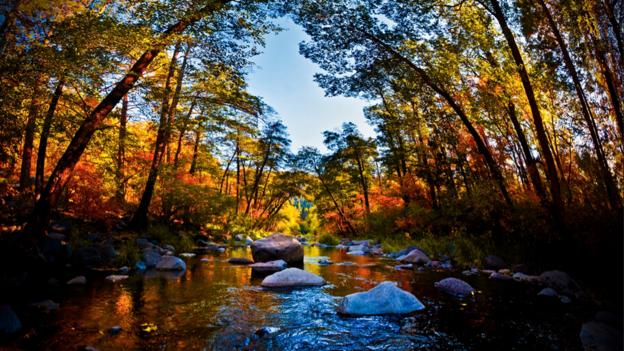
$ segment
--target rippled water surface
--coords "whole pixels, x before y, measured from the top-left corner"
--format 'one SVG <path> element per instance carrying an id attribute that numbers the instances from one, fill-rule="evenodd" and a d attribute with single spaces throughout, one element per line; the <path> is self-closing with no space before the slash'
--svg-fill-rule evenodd
<path id="1" fill-rule="evenodd" d="M 61 310 L 51 317 L 45 335 L 38 335 L 37 348 L 55 350 L 75 350 L 82 345 L 91 345 L 101 350 L 240 350 L 431 350 L 534 349 L 571 350 L 580 349 L 578 334 L 583 313 L 580 306 L 540 300 L 535 296 L 537 288 L 509 281 L 490 281 L 484 277 L 461 277 L 477 288 L 478 292 L 474 298 L 461 301 L 444 296 L 433 287 L 433 282 L 448 276 L 461 276 L 455 272 L 419 272 L 393 269 L 393 260 L 360 256 L 349 256 L 342 251 L 305 247 L 305 269 L 326 279 L 329 284 L 323 287 L 288 290 L 266 290 L 260 287 L 261 277 L 252 276 L 250 267 L 227 264 L 228 257 L 251 257 L 249 249 L 237 249 L 215 256 L 208 255 L 187 259 L 188 270 L 180 275 L 151 272 L 115 284 L 99 279 L 84 287 L 67 287 L 58 298 L 61 304 Z M 427 306 L 425 310 L 402 318 L 396 316 L 351 318 L 338 315 L 334 310 L 341 296 L 366 290 L 385 280 L 397 281 L 400 287 L 413 293 Z M 326 266 L 316 264 L 319 256 L 328 256 L 335 264 Z M 108 330 L 118 324 L 124 330 L 116 335 L 109 335 Z"/>

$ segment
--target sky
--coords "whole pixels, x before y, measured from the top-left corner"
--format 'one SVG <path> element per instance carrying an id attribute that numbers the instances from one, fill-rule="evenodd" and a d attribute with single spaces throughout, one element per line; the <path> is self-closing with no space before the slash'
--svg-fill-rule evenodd
<path id="1" fill-rule="evenodd" d="M 326 97 L 323 91 L 313 79 L 314 74 L 322 70 L 311 61 L 299 54 L 298 47 L 299 43 L 308 38 L 306 33 L 289 19 L 284 18 L 278 21 L 284 30 L 267 38 L 263 53 L 253 60 L 256 66 L 248 76 L 249 89 L 251 93 L 260 97 L 277 112 L 288 129 L 292 142 L 291 149 L 296 152 L 301 146 L 314 146 L 324 151 L 322 131 L 339 129 L 342 123 L 350 121 L 356 124 L 363 135 L 372 137 L 375 133 L 372 127 L 368 125 L 364 117 L 362 109 L 366 104 L 364 100 L 342 97 Z"/>

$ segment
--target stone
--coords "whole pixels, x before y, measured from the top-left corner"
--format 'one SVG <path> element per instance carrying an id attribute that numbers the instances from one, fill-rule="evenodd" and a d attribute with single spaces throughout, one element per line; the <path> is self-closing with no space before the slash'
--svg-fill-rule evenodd
<path id="1" fill-rule="evenodd" d="M 580 286 L 566 273 L 561 271 L 554 270 L 544 272 L 539 276 L 540 280 L 547 286 L 555 289 L 562 292 L 575 294 L 581 290 Z"/>
<path id="2" fill-rule="evenodd" d="M 383 255 L 383 248 L 380 246 L 375 246 L 370 249 L 370 254 L 374 255 L 379 256 Z"/>
<path id="3" fill-rule="evenodd" d="M 268 237 L 255 241 L 251 246 L 252 254 L 254 262 L 265 262 L 279 260 L 284 260 L 290 265 L 302 265 L 304 256 L 303 247 L 294 237 L 279 233 L 276 233 Z"/>
<path id="4" fill-rule="evenodd" d="M 449 277 L 435 283 L 434 282 L 434 286 L 440 290 L 448 294 L 458 297 L 463 297 L 474 294 L 475 289 L 463 280 L 451 277 Z"/>
<path id="5" fill-rule="evenodd" d="M 394 266 L 394 268 L 398 270 L 405 269 L 413 269 L 413 264 L 409 263 L 411 264 L 402 264 Z"/>
<path id="6" fill-rule="evenodd" d="M 208 258 L 201 258 L 200 261 L 203 262 L 209 262 L 212 261 Z"/>
<path id="7" fill-rule="evenodd" d="M 194 253 L 182 253 L 178 256 L 189 258 L 195 257 L 197 255 Z"/>
<path id="8" fill-rule="evenodd" d="M 361 256 L 366 255 L 366 252 L 362 251 L 348 251 L 347 254 L 357 256 Z"/>
<path id="9" fill-rule="evenodd" d="M 487 255 L 483 260 L 483 264 L 484 268 L 493 270 L 497 270 L 505 268 L 507 268 L 507 263 L 501 258 L 497 256 L 493 255 Z"/>
<path id="10" fill-rule="evenodd" d="M 542 281 L 541 280 L 539 276 L 528 275 L 523 273 L 517 272 L 512 275 L 513 280 L 517 281 L 518 282 L 534 284 L 538 284 Z"/>
<path id="11" fill-rule="evenodd" d="M 120 266 L 119 272 L 122 274 L 128 274 L 130 272 L 130 268 L 126 266 L 122 266 L 121 268 Z"/>
<path id="12" fill-rule="evenodd" d="M 565 295 L 562 295 L 558 298 L 560 298 L 560 302 L 564 304 L 568 304 L 572 302 L 571 298 Z"/>
<path id="13" fill-rule="evenodd" d="M 369 247 L 370 245 L 370 241 L 368 240 L 359 240 L 357 241 L 351 241 L 350 245 L 353 246 L 362 246 Z"/>
<path id="14" fill-rule="evenodd" d="M 369 250 L 368 246 L 364 245 L 355 245 L 353 246 L 349 246 L 348 251 L 348 253 L 357 252 L 361 252 L 368 253 L 369 251 Z"/>
<path id="15" fill-rule="evenodd" d="M 414 249 L 407 254 L 399 257 L 396 260 L 400 262 L 407 263 L 411 263 L 419 265 L 429 264 L 427 263 L 431 262 L 431 261 L 427 255 L 420 250 L 418 249 Z"/>
<path id="16" fill-rule="evenodd" d="M 277 327 L 263 327 L 256 330 L 255 335 L 259 337 L 263 337 L 267 335 L 273 334 L 279 331 L 281 329 Z"/>
<path id="17" fill-rule="evenodd" d="M 105 279 L 111 282 L 116 283 L 116 282 L 124 280 L 128 278 L 130 276 L 126 275 L 110 275 L 105 278 Z"/>
<path id="18" fill-rule="evenodd" d="M 167 244 L 165 245 L 163 245 L 163 249 L 167 251 L 175 253 L 175 251 L 176 251 L 174 246 Z"/>
<path id="19" fill-rule="evenodd" d="M 145 271 L 147 268 L 146 263 L 142 261 L 138 261 L 135 265 L 135 269 L 139 271 Z"/>
<path id="20" fill-rule="evenodd" d="M 122 332 L 123 330 L 124 329 L 120 326 L 112 326 L 108 331 L 109 334 L 112 335 L 116 335 Z"/>
<path id="21" fill-rule="evenodd" d="M 185 262 L 181 259 L 177 257 L 173 256 L 162 256 L 155 269 L 161 270 L 186 271 L 186 266 Z"/>
<path id="22" fill-rule="evenodd" d="M 604 323 L 595 321 L 591 321 L 583 324 L 579 335 L 582 344 L 585 350 L 600 351 L 604 351 L 623 350 L 622 333 L 616 329 Z"/>
<path id="23" fill-rule="evenodd" d="M 558 295 L 557 291 L 549 287 L 546 287 L 539 291 L 537 295 L 539 296 L 552 297 L 557 297 Z"/>
<path id="24" fill-rule="evenodd" d="M 60 307 L 59 304 L 53 301 L 48 299 L 49 300 L 45 300 L 34 303 L 31 304 L 32 307 L 39 311 L 46 313 L 48 313 L 59 310 Z"/>
<path id="25" fill-rule="evenodd" d="M 318 260 L 318 264 L 321 265 L 330 265 L 334 263 L 330 260 L 326 258 L 321 258 L 323 259 Z"/>
<path id="26" fill-rule="evenodd" d="M 250 265 L 249 266 L 254 270 L 258 272 L 269 272 L 280 271 L 286 269 L 287 265 L 287 263 L 283 260 L 274 260 L 276 261 L 262 262 L 254 263 Z"/>
<path id="27" fill-rule="evenodd" d="M 341 244 L 338 245 L 337 246 L 336 244 L 335 249 L 342 250 L 346 250 L 350 247 L 349 246 Z"/>
<path id="28" fill-rule="evenodd" d="M 251 260 L 247 258 L 239 257 L 233 257 L 228 260 L 228 263 L 235 265 L 247 265 L 255 263 Z"/>
<path id="29" fill-rule="evenodd" d="M 152 249 L 148 249 L 143 252 L 143 261 L 145 264 L 147 268 L 152 268 L 156 267 L 156 266 L 163 256 L 159 253 L 156 251 Z"/>
<path id="30" fill-rule="evenodd" d="M 509 269 L 500 269 L 499 268 L 498 273 L 507 275 L 511 275 L 511 270 Z"/>
<path id="31" fill-rule="evenodd" d="M 0 305 L 0 333 L 8 334 L 12 334 L 18 331 L 23 327 L 20 320 L 13 310 L 9 305 Z"/>
<path id="32" fill-rule="evenodd" d="M 69 285 L 84 285 L 88 282 L 87 281 L 85 276 L 78 276 L 69 280 L 66 284 Z"/>
<path id="33" fill-rule="evenodd" d="M 383 282 L 366 292 L 361 292 L 348 295 L 343 298 L 338 307 L 338 312 L 349 315 L 374 315 L 397 314 L 407 314 L 424 309 L 425 307 L 414 295 L 397 287 L 395 282 Z"/>
<path id="34" fill-rule="evenodd" d="M 511 275 L 505 274 L 498 272 L 493 272 L 489 277 L 489 279 L 500 280 L 511 280 L 513 279 Z"/>
<path id="35" fill-rule="evenodd" d="M 288 268 L 286 269 L 268 276 L 261 282 L 261 286 L 266 287 L 287 287 L 310 286 L 321 286 L 325 284 L 324 279 L 314 274 L 297 268 Z"/>

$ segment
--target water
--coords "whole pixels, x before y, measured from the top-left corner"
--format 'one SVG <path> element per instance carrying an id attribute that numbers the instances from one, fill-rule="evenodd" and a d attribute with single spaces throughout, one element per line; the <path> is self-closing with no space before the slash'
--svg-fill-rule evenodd
<path id="1" fill-rule="evenodd" d="M 580 350 L 578 332 L 587 312 L 578 304 L 563 305 L 555 301 L 544 301 L 536 297 L 537 288 L 510 281 L 491 281 L 484 277 L 463 277 L 455 272 L 418 272 L 393 269 L 393 260 L 360 256 L 350 256 L 336 250 L 305 247 L 305 269 L 326 279 L 328 286 L 290 290 L 266 290 L 260 287 L 261 277 L 252 277 L 251 268 L 227 264 L 228 257 L 250 257 L 249 249 L 237 249 L 215 256 L 208 255 L 187 259 L 188 269 L 182 274 L 152 272 L 114 284 L 100 279 L 85 287 L 66 287 L 56 298 L 61 304 L 60 311 L 40 322 L 44 325 L 28 344 L 28 349 L 75 350 L 80 346 L 91 345 L 101 350 L 412 350 L 479 350 L 486 349 L 509 350 Z M 406 317 L 388 316 L 351 318 L 339 316 L 335 311 L 339 298 L 350 293 L 367 290 L 386 280 L 397 281 L 400 287 L 413 293 L 427 306 L 425 310 Z M 448 276 L 458 276 L 472 284 L 479 291 L 472 299 L 457 300 L 439 293 L 433 286 L 433 282 Z M 322 266 L 315 264 L 319 256 L 327 256 L 337 264 Z M 124 330 L 116 335 L 110 335 L 108 330 L 118 324 Z M 205 256 L 208 262 L 199 261 Z"/>

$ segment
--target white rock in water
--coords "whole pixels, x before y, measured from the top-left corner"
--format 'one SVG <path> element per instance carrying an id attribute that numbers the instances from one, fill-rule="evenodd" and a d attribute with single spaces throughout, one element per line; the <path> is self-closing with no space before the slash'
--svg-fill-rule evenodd
<path id="1" fill-rule="evenodd" d="M 186 266 L 185 262 L 181 259 L 177 257 L 173 256 L 163 256 L 158 262 L 157 266 L 156 264 L 156 269 L 161 270 L 167 270 L 184 271 L 186 270 Z"/>
<path id="2" fill-rule="evenodd" d="M 128 275 L 110 275 L 105 278 L 105 279 L 114 283 L 119 281 L 124 280 L 128 278 Z"/>
<path id="3" fill-rule="evenodd" d="M 405 314 L 424 309 L 425 307 L 414 295 L 397 287 L 395 282 L 382 282 L 372 289 L 366 292 L 361 292 L 348 295 L 343 298 L 337 308 L 340 313 L 351 315 L 373 315 L 396 314 Z"/>
<path id="4" fill-rule="evenodd" d="M 314 274 L 297 268 L 288 268 L 286 269 L 268 276 L 262 281 L 261 286 L 266 287 L 285 287 L 308 286 L 320 286 L 325 284 L 324 279 Z"/>
<path id="5" fill-rule="evenodd" d="M 434 286 L 444 292 L 451 295 L 462 297 L 470 295 L 474 293 L 475 289 L 464 281 L 453 277 L 449 277 L 435 283 Z"/>
<path id="6" fill-rule="evenodd" d="M 82 285 L 86 284 L 86 277 L 82 276 L 78 276 L 70 280 L 65 284 L 69 285 Z"/>
<path id="7" fill-rule="evenodd" d="M 287 265 L 286 261 L 282 260 L 277 260 L 273 261 L 265 262 L 260 262 L 252 264 L 248 266 L 259 272 L 263 272 L 280 271 L 286 269 Z"/>

